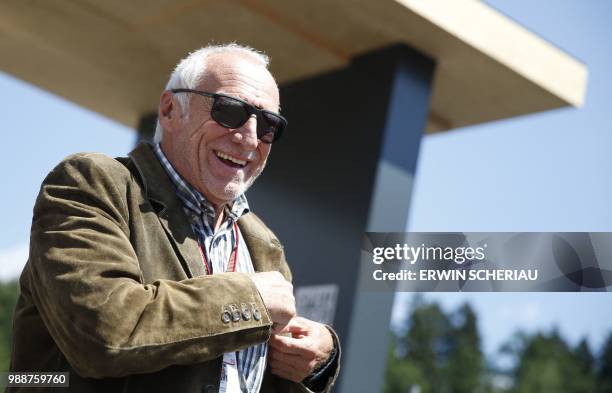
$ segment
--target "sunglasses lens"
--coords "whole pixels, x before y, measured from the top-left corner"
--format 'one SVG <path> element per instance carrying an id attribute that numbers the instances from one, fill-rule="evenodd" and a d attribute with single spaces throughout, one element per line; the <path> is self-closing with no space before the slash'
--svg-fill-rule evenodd
<path id="1" fill-rule="evenodd" d="M 258 119 L 258 127 L 257 131 L 258 137 L 262 142 L 267 143 L 271 143 L 279 139 L 285 125 L 282 119 L 278 116 L 271 113 L 266 112 L 262 112 Z"/>
<path id="2" fill-rule="evenodd" d="M 216 96 L 211 112 L 211 117 L 222 126 L 233 129 L 243 126 L 249 119 L 254 110 L 257 112 L 257 135 L 260 140 L 265 143 L 271 143 L 279 139 L 282 132 L 286 125 L 286 121 L 278 115 L 271 112 L 261 110 L 253 109 L 246 104 L 230 97 L 220 96 Z"/>
<path id="3" fill-rule="evenodd" d="M 248 120 L 250 116 L 243 103 L 239 101 L 224 97 L 218 97 L 215 101 L 212 108 L 211 115 L 213 119 L 224 127 L 233 128 L 238 128 L 244 124 Z"/>

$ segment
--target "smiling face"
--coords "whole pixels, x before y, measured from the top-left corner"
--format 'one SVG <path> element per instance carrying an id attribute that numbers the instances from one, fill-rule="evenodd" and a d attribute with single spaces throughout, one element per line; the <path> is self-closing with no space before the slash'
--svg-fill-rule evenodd
<path id="1" fill-rule="evenodd" d="M 159 121 L 165 131 L 161 144 L 163 151 L 179 173 L 211 202 L 217 207 L 230 202 L 246 191 L 256 178 L 263 171 L 272 145 L 257 140 L 257 119 L 253 116 L 240 128 L 233 130 L 228 129 L 215 122 L 209 114 L 214 99 L 190 93 L 178 93 L 164 92 L 161 98 L 159 112 Z M 255 106 L 278 113 L 279 103 L 278 89 L 273 78 L 264 66 L 243 55 L 229 52 L 212 55 L 208 58 L 206 77 L 196 89 L 212 93 L 220 93 L 239 98 Z M 191 94 L 188 112 L 182 111 L 174 94 Z"/>

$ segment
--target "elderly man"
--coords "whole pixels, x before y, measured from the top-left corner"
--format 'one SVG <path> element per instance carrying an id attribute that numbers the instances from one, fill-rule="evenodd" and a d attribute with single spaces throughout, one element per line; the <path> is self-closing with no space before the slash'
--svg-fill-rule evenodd
<path id="1" fill-rule="evenodd" d="M 290 273 L 282 247 L 275 235 L 251 212 L 244 194 L 264 168 L 273 143 L 280 137 L 287 123 L 279 113 L 279 91 L 267 68 L 268 58 L 252 49 L 232 44 L 202 48 L 180 61 L 160 99 L 155 146 L 141 144 L 126 158 L 113 159 L 99 154 L 79 154 L 66 158 L 44 180 L 34 211 L 31 235 L 30 257 L 21 277 L 21 294 L 15 314 L 11 371 L 70 371 L 70 390 L 82 392 L 296 392 L 329 391 L 338 375 L 340 354 L 337 337 L 329 327 L 296 316 Z"/>

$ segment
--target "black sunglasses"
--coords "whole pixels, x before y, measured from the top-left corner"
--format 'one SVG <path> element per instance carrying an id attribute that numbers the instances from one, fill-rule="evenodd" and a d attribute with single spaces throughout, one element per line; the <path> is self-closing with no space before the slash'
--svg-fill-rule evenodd
<path id="1" fill-rule="evenodd" d="M 265 143 L 269 144 L 278 140 L 282 134 L 288 123 L 286 119 L 280 115 L 270 111 L 260 109 L 240 99 L 227 95 L 183 88 L 179 88 L 169 90 L 174 93 L 194 93 L 206 97 L 210 97 L 214 99 L 211 109 L 211 117 L 221 126 L 232 129 L 237 129 L 246 123 L 254 113 L 257 119 L 257 135 L 258 139 Z"/>

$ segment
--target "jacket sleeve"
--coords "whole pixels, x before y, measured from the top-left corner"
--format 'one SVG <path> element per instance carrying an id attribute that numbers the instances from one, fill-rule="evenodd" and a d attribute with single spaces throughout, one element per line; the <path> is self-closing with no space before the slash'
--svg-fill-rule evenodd
<path id="1" fill-rule="evenodd" d="M 328 324 L 326 327 L 331 333 L 334 343 L 334 351 L 331 358 L 324 366 L 322 370 L 319 371 L 314 375 L 308 378 L 300 384 L 314 392 L 329 392 L 335 383 L 339 374 L 341 351 L 338 337 L 335 331 Z"/>
<path id="2" fill-rule="evenodd" d="M 255 285 L 247 275 L 239 273 L 218 274 L 179 281 L 159 280 L 149 285 L 143 284 L 137 256 L 130 242 L 129 219 L 130 212 L 125 201 L 126 185 L 117 180 L 120 165 L 113 166 L 114 159 L 103 160 L 81 155 L 67 159 L 52 171 L 44 181 L 34 209 L 28 267 L 30 287 L 34 303 L 54 341 L 72 366 L 81 376 L 97 378 L 126 376 L 130 374 L 154 372 L 169 366 L 191 364 L 214 359 L 226 352 L 242 349 L 267 340 L 270 335 L 271 320 Z M 226 322 L 222 317 L 228 303 L 245 304 L 260 314 L 261 318 Z"/>
<path id="3" fill-rule="evenodd" d="M 297 383 L 275 376 L 275 388 L 276 392 L 293 393 L 330 393 L 338 379 L 340 368 L 342 353 L 339 337 L 335 331 L 331 326 L 326 325 L 332 336 L 334 343 L 334 348 L 336 352 L 335 356 L 324 368 L 321 373 L 317 375 L 316 379 L 312 379 L 308 378 L 300 383 Z M 285 257 L 285 253 L 282 251 L 280 270 L 287 280 L 292 281 L 292 274 Z"/>
<path id="4" fill-rule="evenodd" d="M 275 376 L 274 377 L 274 391 L 278 393 L 330 393 L 338 379 L 340 368 L 342 352 L 339 339 L 335 331 L 329 326 L 327 326 L 333 338 L 336 351 L 336 355 L 332 362 L 326 366 L 325 370 L 321 374 L 314 383 L 302 381 L 301 383 L 297 383 Z"/>

